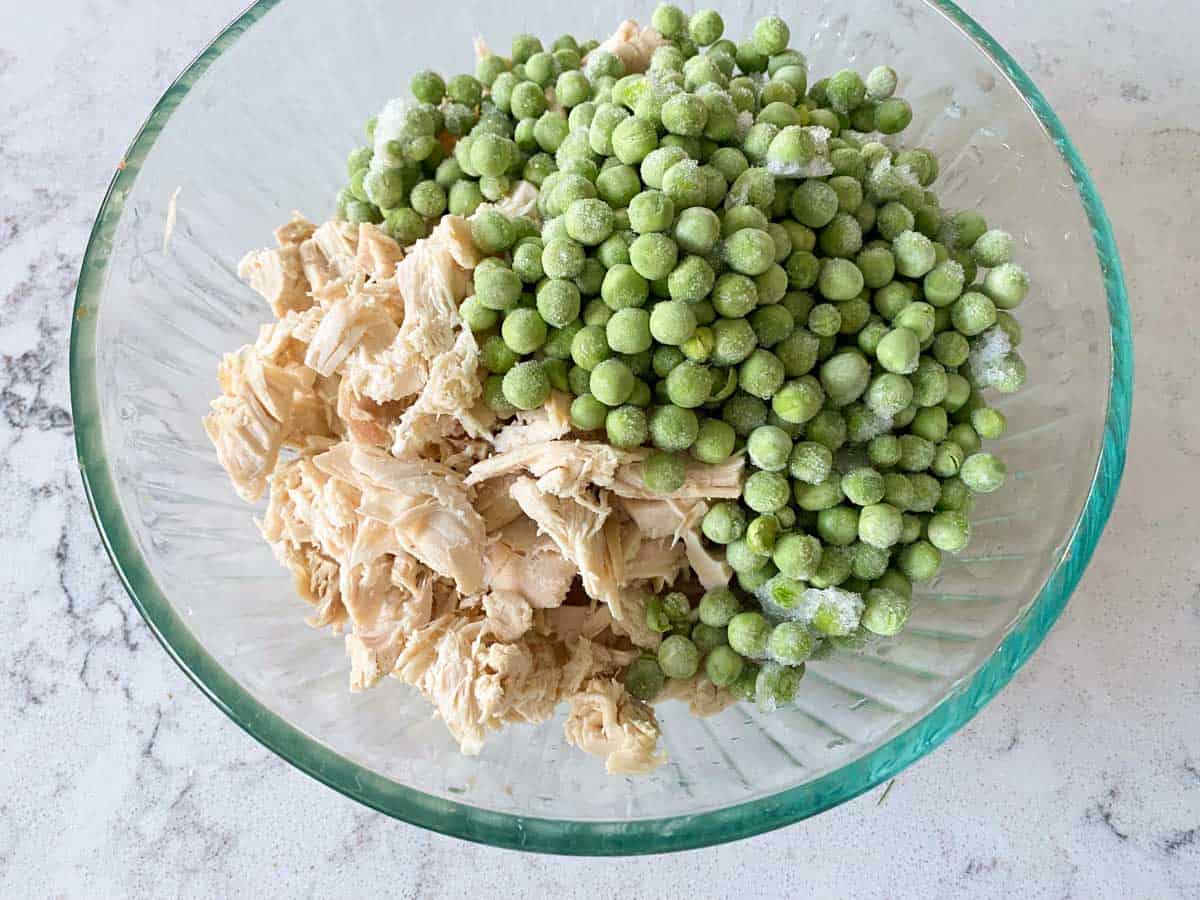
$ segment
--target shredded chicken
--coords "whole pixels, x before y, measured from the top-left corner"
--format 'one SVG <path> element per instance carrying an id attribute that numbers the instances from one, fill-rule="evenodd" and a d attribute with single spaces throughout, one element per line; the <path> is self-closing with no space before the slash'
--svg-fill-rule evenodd
<path id="1" fill-rule="evenodd" d="M 653 710 L 624 691 L 624 668 L 661 639 L 645 622 L 646 598 L 694 572 L 703 587 L 729 583 L 729 567 L 706 547 L 698 528 L 709 498 L 739 496 L 742 462 L 689 467 L 685 485 L 667 496 L 646 491 L 640 474 L 643 454 L 573 437 L 568 396 L 555 391 L 545 405 L 500 424 L 482 401 L 479 348 L 458 307 L 472 292 L 472 272 L 481 259 L 466 219 L 447 214 L 429 236 L 404 250 L 375 224 L 311 223 L 298 215 L 275 231 L 276 247 L 247 254 L 238 272 L 269 304 L 275 317 L 254 342 L 224 357 L 217 372 L 221 390 L 203 423 L 239 496 L 251 503 L 268 496 L 259 528 L 310 609 L 308 623 L 343 635 L 353 690 L 367 690 L 389 675 L 422 691 L 466 754 L 479 753 L 488 733 L 511 723 L 547 721 L 561 702 L 571 705 L 565 733 L 571 743 L 604 758 L 610 773 L 645 773 L 663 762 Z M 605 46 L 623 58 L 630 72 L 643 70 L 660 36 L 627 23 Z M 672 685 L 669 693 L 703 714 L 719 710 L 729 697 L 701 678 Z M 522 181 L 491 209 L 537 219 L 537 189 Z"/>
<path id="2" fill-rule="evenodd" d="M 665 43 L 664 37 L 652 28 L 641 28 L 634 20 L 624 20 L 613 34 L 596 49 L 610 52 L 618 56 L 623 62 L 628 73 L 644 73 L 649 67 L 654 50 Z"/>
<path id="3" fill-rule="evenodd" d="M 612 680 L 597 678 L 587 683 L 586 690 L 572 697 L 570 712 L 564 729 L 568 742 L 592 754 L 605 757 L 607 771 L 611 774 L 638 774 L 650 771 L 665 762 L 665 755 L 657 751 L 658 726 L 652 708 L 627 694 L 622 685 Z"/>

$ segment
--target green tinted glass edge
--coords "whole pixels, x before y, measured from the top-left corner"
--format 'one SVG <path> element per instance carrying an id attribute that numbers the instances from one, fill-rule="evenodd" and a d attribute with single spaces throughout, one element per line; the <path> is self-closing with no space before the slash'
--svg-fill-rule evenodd
<path id="1" fill-rule="evenodd" d="M 870 754 L 814 782 L 766 798 L 696 815 L 632 821 L 579 822 L 512 816 L 441 799 L 401 785 L 372 772 L 321 745 L 258 703 L 202 648 L 156 584 L 125 521 L 104 450 L 95 367 L 96 314 L 114 236 L 129 192 L 156 138 L 191 87 L 226 49 L 281 1 L 259 0 L 222 32 L 171 85 L 136 136 L 103 201 L 87 245 L 77 289 L 70 345 L 70 382 L 77 457 L 84 488 L 103 543 L 129 595 L 160 643 L 198 687 L 248 734 L 298 768 L 346 796 L 400 820 L 451 836 L 507 848 L 577 855 L 645 854 L 681 850 L 744 838 L 802 820 L 855 797 L 894 775 L 940 744 L 972 718 L 1031 656 L 1060 614 L 1089 561 L 1110 514 L 1125 463 L 1133 388 L 1133 352 L 1126 287 L 1111 225 L 1089 173 L 1056 114 L 1032 81 L 1009 54 L 967 14 L 947 0 L 925 0 L 977 43 L 1014 84 L 1048 132 L 1071 171 L 1090 222 L 1106 290 L 1112 337 L 1112 369 L 1104 435 L 1091 490 L 1065 552 L 1032 605 L 982 667 L 921 721 Z"/>

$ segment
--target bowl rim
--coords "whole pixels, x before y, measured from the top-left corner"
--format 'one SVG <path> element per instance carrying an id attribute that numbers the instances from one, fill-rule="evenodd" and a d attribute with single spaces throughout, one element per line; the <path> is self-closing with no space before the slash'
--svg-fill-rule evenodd
<path id="1" fill-rule="evenodd" d="M 157 137 L 177 107 L 214 61 L 282 0 L 257 0 L 216 36 L 166 90 L 135 137 L 111 181 L 90 234 L 77 284 L 70 342 L 70 388 L 77 460 L 85 493 L 102 542 L 128 594 L 163 648 L 206 696 L 248 734 L 295 767 L 342 794 L 391 817 L 447 835 L 505 848 L 575 855 L 651 854 L 700 847 L 747 837 L 800 821 L 851 799 L 890 778 L 940 744 L 972 718 L 1031 656 L 1060 614 L 1088 564 L 1113 507 L 1126 457 L 1133 388 L 1133 351 L 1126 286 L 1112 228 L 1092 178 L 1057 115 L 1031 79 L 999 43 L 951 0 L 922 0 L 965 34 L 1009 79 L 1050 136 L 1071 173 L 1092 230 L 1107 299 L 1111 336 L 1111 370 L 1103 439 L 1089 493 L 1067 543 L 1037 597 L 988 659 L 919 721 L 867 755 L 809 783 L 761 798 L 702 813 L 651 819 L 578 821 L 511 815 L 441 798 L 392 781 L 331 750 L 258 702 L 199 643 L 157 585 L 124 517 L 104 445 L 95 370 L 96 327 L 113 241 L 129 193 Z"/>

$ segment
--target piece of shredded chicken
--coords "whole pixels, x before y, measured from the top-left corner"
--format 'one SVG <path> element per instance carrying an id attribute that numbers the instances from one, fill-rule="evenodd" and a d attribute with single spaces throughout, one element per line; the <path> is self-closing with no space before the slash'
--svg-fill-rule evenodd
<path id="1" fill-rule="evenodd" d="M 317 226 L 298 216 L 276 230 L 276 248 L 247 253 L 238 271 L 276 316 L 251 343 L 223 357 L 217 374 L 221 392 L 203 423 L 239 496 L 250 503 L 268 497 L 259 528 L 310 609 L 309 624 L 341 633 L 350 662 L 350 689 L 365 690 L 390 675 L 424 693 L 465 754 L 480 753 L 488 733 L 512 723 L 546 722 L 560 703 L 568 703 L 567 741 L 604 758 L 609 772 L 647 773 L 665 761 L 653 708 L 628 694 L 622 682 L 625 667 L 661 639 L 645 622 L 649 594 L 686 581 L 706 588 L 729 583 L 730 568 L 706 547 L 698 529 L 710 498 L 739 496 L 742 462 L 689 467 L 683 487 L 667 495 L 652 494 L 642 485 L 642 453 L 573 437 L 568 396 L 555 391 L 545 405 L 500 424 L 481 400 L 479 348 L 458 307 L 472 293 L 472 271 L 482 258 L 465 219 L 447 214 L 426 238 L 404 251 L 378 227 L 333 221 Z M 659 36 L 626 23 L 606 45 L 635 72 L 644 69 Z M 731 697 L 702 678 L 672 685 L 670 693 L 701 714 L 718 711 Z M 508 214 L 537 216 L 537 188 L 523 181 L 494 207 Z"/>

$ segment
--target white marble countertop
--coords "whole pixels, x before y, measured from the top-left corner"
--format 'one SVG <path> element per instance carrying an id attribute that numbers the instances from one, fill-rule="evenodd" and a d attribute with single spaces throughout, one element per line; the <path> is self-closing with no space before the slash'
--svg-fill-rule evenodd
<path id="1" fill-rule="evenodd" d="M 360 808 L 283 763 L 241 732 L 195 689 L 153 640 L 113 575 L 86 510 L 73 461 L 65 347 L 73 290 L 87 231 L 115 162 L 159 93 L 244 0 L 162 5 L 143 0 L 59 0 L 32 16 L 20 4 L 0 4 L 0 499 L 0 554 L 0 896 L 234 896 L 252 889 L 280 896 L 606 896 L 846 896 L 1200 897 L 1200 532 L 1194 518 L 1200 433 L 1196 359 L 1200 359 L 1200 108 L 1194 13 L 1187 0 L 1031 3 L 1015 0 L 965 4 L 1032 74 L 1063 118 L 1096 177 L 1116 228 L 1133 298 L 1138 367 L 1133 439 L 1124 485 L 1108 531 L 1069 608 L 1036 655 L 997 699 L 944 746 L 903 773 L 883 803 L 879 789 L 812 821 L 733 845 L 664 857 L 607 862 L 518 855 L 432 835 Z"/>

